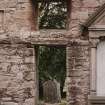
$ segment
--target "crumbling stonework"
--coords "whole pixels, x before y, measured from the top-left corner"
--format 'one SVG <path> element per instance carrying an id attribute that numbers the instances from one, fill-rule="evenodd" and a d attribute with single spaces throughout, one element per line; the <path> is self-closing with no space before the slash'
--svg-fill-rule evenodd
<path id="1" fill-rule="evenodd" d="M 34 62 L 33 48 L 27 48 L 27 46 L 22 44 L 20 45 L 16 44 L 14 45 L 1 44 L 0 47 L 0 104 L 3 105 L 32 105 L 32 102 L 34 105 L 35 88 L 35 79 Z"/>
<path id="2" fill-rule="evenodd" d="M 36 51 L 37 49 L 33 46 L 42 45 L 65 45 L 67 50 L 67 76 L 68 84 L 67 99 L 68 105 L 87 105 L 88 103 L 88 96 L 91 93 L 90 84 L 91 79 L 90 78 L 91 73 L 90 66 L 91 61 L 90 63 L 91 45 L 90 40 L 86 29 L 86 34 L 83 30 L 82 27 L 81 27 L 90 16 L 96 11 L 100 8 L 105 1 L 103 0 L 71 0 L 70 11 L 69 22 L 70 22 L 68 30 L 36 30 L 37 28 L 36 23 L 34 19 L 35 15 L 35 13 L 37 14 L 34 10 L 31 0 L 0 0 L 0 105 L 38 105 L 37 102 L 38 98 L 37 87 L 38 83 L 37 82 L 37 72 Z M 99 32 L 94 32 L 95 34 L 100 32 L 98 31 Z M 93 30 L 91 33 L 93 34 Z M 83 34 L 84 36 L 81 35 Z"/>
<path id="3" fill-rule="evenodd" d="M 68 91 L 67 96 L 68 94 L 68 98 L 67 100 L 69 105 L 86 105 L 88 101 L 87 102 L 89 91 L 89 72 L 90 74 L 89 67 L 89 47 L 88 43 L 87 45 L 81 45 L 80 43 L 74 42 L 76 43 L 73 43 L 69 46 L 67 48 L 67 55 L 68 69 L 67 67 L 68 71 L 68 76 L 69 80 L 68 85 Z"/>

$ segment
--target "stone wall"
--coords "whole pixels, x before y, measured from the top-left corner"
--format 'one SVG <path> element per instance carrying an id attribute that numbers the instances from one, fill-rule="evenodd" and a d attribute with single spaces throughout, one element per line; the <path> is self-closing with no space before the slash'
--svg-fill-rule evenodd
<path id="1" fill-rule="evenodd" d="M 69 35 L 70 35 L 75 38 L 80 38 L 81 33 L 81 29 L 80 25 L 84 23 L 101 5 L 102 7 L 102 5 L 105 1 L 103 0 L 72 0 L 72 4 L 71 15 L 71 19 L 69 27 L 70 30 Z"/>
<path id="2" fill-rule="evenodd" d="M 34 105 L 36 104 L 37 96 L 35 96 L 37 93 L 37 85 L 35 85 L 37 81 L 36 80 L 36 68 L 35 63 L 36 65 L 35 58 L 35 49 L 31 47 L 30 46 L 29 42 L 27 40 L 24 44 L 20 44 L 24 42 L 20 41 L 25 39 L 24 38 L 30 35 L 30 31 L 34 29 L 35 29 L 33 10 L 31 0 L 0 0 L 0 105 Z M 18 42 L 19 44 L 16 43 Z"/>
<path id="3" fill-rule="evenodd" d="M 24 30 L 22 29 L 27 30 L 31 30 L 35 29 L 34 20 L 33 9 L 32 5 L 31 0 L 0 0 L 0 11 L 4 11 L 4 17 L 2 21 L 4 21 L 4 23 L 3 27 L 4 31 L 11 31 L 15 32 L 19 30 Z"/>
<path id="4" fill-rule="evenodd" d="M 67 68 L 68 88 L 67 97 L 68 105 L 87 105 L 87 103 L 90 87 L 90 79 L 89 81 L 90 73 L 90 63 L 89 65 L 90 56 L 89 41 L 88 39 L 84 40 L 82 39 L 81 34 L 81 29 L 80 24 L 82 24 L 89 18 L 91 14 L 97 10 L 105 1 L 103 0 L 72 0 L 71 5 L 70 22 L 69 26 L 69 30 L 57 32 L 56 31 L 45 34 L 43 31 L 35 31 L 34 13 L 32 5 L 31 0 L 0 0 L 0 104 L 3 105 L 38 105 L 36 104 L 37 96 L 37 92 L 36 67 L 35 65 L 36 63 L 34 59 L 36 55 L 35 54 L 34 48 L 28 48 L 27 44 L 31 45 L 32 44 L 36 45 L 40 44 L 47 45 L 63 45 L 67 46 Z"/>
<path id="5" fill-rule="evenodd" d="M 1 44 L 0 47 L 0 105 L 35 105 L 35 89 L 36 91 L 35 82 L 35 71 L 34 69 L 35 67 L 33 48 L 27 48 L 27 46 L 25 45 L 7 45 Z"/>
<path id="6" fill-rule="evenodd" d="M 68 45 L 67 50 L 67 70 L 68 86 L 68 90 L 67 97 L 68 105 L 88 105 L 88 97 L 90 94 L 90 60 L 90 46 L 89 44 L 85 45 L 86 46 L 80 44 L 77 40 L 77 41 L 70 45 Z M 72 37 L 73 37 L 73 39 L 78 39 L 83 40 L 81 36 L 81 29 L 80 25 L 84 24 L 85 21 L 101 6 L 104 2 L 104 0 L 72 0 L 71 18 L 70 24 L 69 26 L 69 30 L 70 28 L 68 35 Z M 85 40 L 83 41 L 88 41 L 88 38 Z"/>
<path id="7" fill-rule="evenodd" d="M 87 45 L 82 45 L 79 43 L 75 42 L 73 43 L 67 47 L 67 72 L 68 84 L 68 88 L 67 99 L 68 105 L 87 105 L 88 103 L 89 87 L 90 85 L 89 80 L 90 82 L 89 77 L 89 72 L 90 74 L 89 65 L 89 59 L 90 61 L 89 56 L 90 56 L 89 53 L 89 47 L 88 43 Z"/>

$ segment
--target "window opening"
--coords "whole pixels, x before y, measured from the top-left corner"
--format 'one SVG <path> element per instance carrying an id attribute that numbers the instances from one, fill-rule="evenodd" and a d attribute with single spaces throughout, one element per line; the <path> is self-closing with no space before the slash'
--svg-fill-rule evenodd
<path id="1" fill-rule="evenodd" d="M 42 0 L 38 1 L 40 0 L 37 1 L 38 5 L 38 17 L 39 29 L 65 29 L 67 25 L 67 2 L 63 0 L 55 0 L 57 1 L 51 0 L 44 0 L 40 1 Z"/>

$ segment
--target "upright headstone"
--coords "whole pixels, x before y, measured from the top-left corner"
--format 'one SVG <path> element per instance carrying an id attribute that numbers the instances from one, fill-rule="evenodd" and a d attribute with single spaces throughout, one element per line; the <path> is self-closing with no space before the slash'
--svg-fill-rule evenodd
<path id="1" fill-rule="evenodd" d="M 51 81 L 53 80 L 50 80 L 46 81 L 43 85 L 43 91 L 44 101 L 47 103 L 59 103 L 61 100 L 60 85 L 61 84 L 56 81 L 57 80 Z"/>

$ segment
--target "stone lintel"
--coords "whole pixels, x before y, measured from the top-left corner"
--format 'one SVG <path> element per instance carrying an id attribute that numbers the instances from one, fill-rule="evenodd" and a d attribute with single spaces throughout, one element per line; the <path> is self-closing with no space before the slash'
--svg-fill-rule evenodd
<path id="1" fill-rule="evenodd" d="M 5 32 L 0 33 L 0 43 L 3 44 L 1 43 L 5 44 L 9 44 L 13 43 L 18 44 L 22 43 L 25 44 L 29 43 L 33 45 L 33 44 L 36 45 L 61 45 L 72 46 L 72 44 L 77 43 L 76 45 L 79 46 L 87 46 L 89 45 L 89 41 L 87 40 L 75 39 L 70 36 L 71 35 L 67 36 L 67 34 L 70 32 L 66 30 L 42 30 L 30 32 L 31 31 L 25 31 L 23 30 L 16 33 L 16 32 L 11 33 Z"/>

